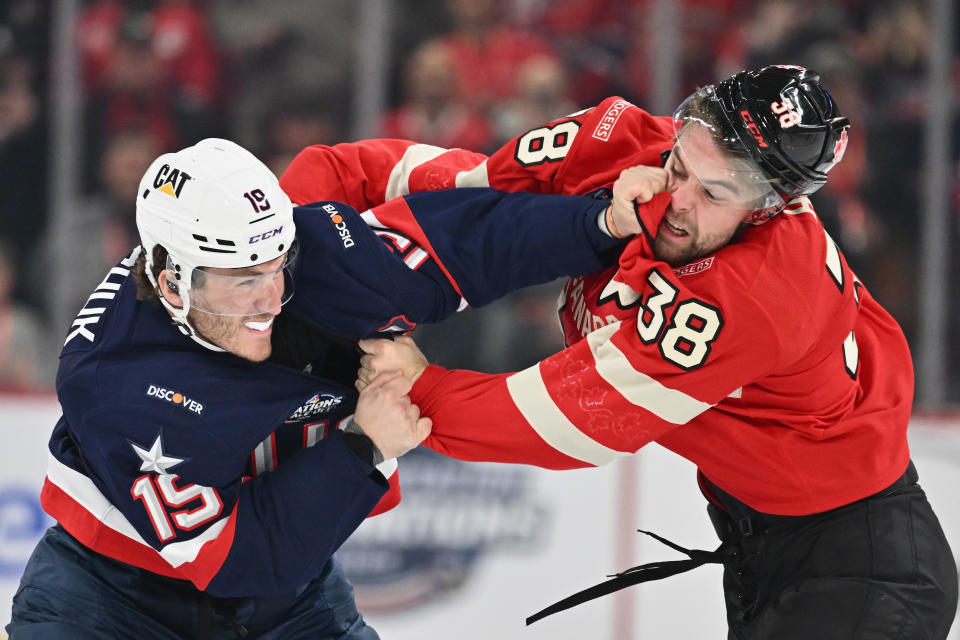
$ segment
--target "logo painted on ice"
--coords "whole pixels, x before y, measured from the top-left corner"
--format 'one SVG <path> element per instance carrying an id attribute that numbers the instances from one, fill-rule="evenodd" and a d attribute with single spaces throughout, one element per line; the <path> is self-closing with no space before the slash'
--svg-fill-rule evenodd
<path id="1" fill-rule="evenodd" d="M 311 398 L 288 418 L 288 422 L 296 421 L 327 413 L 341 404 L 343 399 L 343 395 L 335 395 L 327 393 L 318 393 Z"/>

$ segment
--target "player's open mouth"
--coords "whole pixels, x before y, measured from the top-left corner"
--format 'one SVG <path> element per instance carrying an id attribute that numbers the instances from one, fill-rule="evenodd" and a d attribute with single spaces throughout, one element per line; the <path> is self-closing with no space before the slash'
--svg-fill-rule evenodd
<path id="1" fill-rule="evenodd" d="M 243 323 L 245 327 L 253 331 L 260 333 L 264 333 L 269 332 L 272 326 L 273 322 L 273 317 L 270 320 L 262 322 L 247 321 Z"/>
<path id="2" fill-rule="evenodd" d="M 688 232 L 684 230 L 684 229 L 673 224 L 666 218 L 664 218 L 663 221 L 667 228 L 671 231 L 676 235 L 681 236 L 686 236 Z"/>

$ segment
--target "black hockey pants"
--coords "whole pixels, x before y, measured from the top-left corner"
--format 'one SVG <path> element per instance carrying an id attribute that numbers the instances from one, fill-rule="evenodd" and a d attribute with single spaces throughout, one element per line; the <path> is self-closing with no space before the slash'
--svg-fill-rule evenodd
<path id="1" fill-rule="evenodd" d="M 889 488 L 863 500 L 824 513 L 798 517 L 775 516 L 759 513 L 714 486 L 708 486 L 724 508 L 709 504 L 708 512 L 721 540 L 732 548 L 724 562 L 724 587 L 730 640 L 944 640 L 955 616 L 958 595 L 957 568 L 947 540 L 917 480 L 917 473 L 912 463 L 905 474 Z"/>

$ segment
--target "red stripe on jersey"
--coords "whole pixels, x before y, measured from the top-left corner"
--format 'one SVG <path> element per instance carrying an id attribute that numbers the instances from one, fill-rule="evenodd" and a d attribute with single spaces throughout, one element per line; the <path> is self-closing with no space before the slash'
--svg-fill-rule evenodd
<path id="1" fill-rule="evenodd" d="M 401 199 L 396 199 L 376 208 L 376 218 L 386 227 L 398 231 L 410 238 L 417 244 L 429 253 L 456 291 L 459 296 L 464 297 L 459 286 L 446 267 L 439 258 L 405 200 Z"/>
<path id="2" fill-rule="evenodd" d="M 204 589 L 220 569 L 228 554 L 234 540 L 236 517 L 236 507 L 229 517 L 224 528 L 216 538 L 203 544 L 194 560 L 174 568 L 152 547 L 129 537 L 105 524 L 56 484 L 46 478 L 41 494 L 41 504 L 44 510 L 55 519 L 73 536 L 91 550 L 116 560 L 168 577 L 190 580 L 199 589 Z"/>
<path id="3" fill-rule="evenodd" d="M 233 510 L 228 518 L 226 526 L 216 538 L 206 543 L 201 548 L 195 561 L 181 565 L 180 569 L 183 574 L 201 590 L 205 589 L 223 565 L 230 551 L 234 540 L 237 517 L 237 509 L 239 505 L 235 504 Z"/>
<path id="4" fill-rule="evenodd" d="M 46 478 L 41 494 L 41 504 L 45 512 L 55 519 L 74 537 L 90 549 L 112 558 L 167 577 L 183 579 L 182 575 L 165 561 L 151 548 L 135 541 L 107 526 L 55 484 Z"/>

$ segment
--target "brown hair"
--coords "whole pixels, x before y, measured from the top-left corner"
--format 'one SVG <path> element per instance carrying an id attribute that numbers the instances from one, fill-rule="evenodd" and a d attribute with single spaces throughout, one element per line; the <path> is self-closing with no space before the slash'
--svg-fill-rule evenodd
<path id="1" fill-rule="evenodd" d="M 137 286 L 137 300 L 150 300 L 159 304 L 158 298 L 160 294 L 157 287 L 151 283 L 146 272 L 146 255 L 144 251 L 141 251 L 131 271 Z M 160 272 L 165 268 L 167 257 L 167 250 L 159 244 L 155 244 L 152 253 L 153 275 L 155 282 L 159 277 Z"/>
<path id="2" fill-rule="evenodd" d="M 691 97 L 687 107 L 688 112 L 693 114 L 708 125 L 706 128 L 715 144 L 730 155 L 737 156 L 747 155 L 746 149 L 733 137 L 724 136 L 725 122 L 723 116 L 718 113 L 707 95 L 698 91 L 695 95 Z M 689 125 L 685 122 L 684 127 Z"/>
<path id="3" fill-rule="evenodd" d="M 158 287 L 153 285 L 146 274 L 146 252 L 141 251 L 131 271 L 137 286 L 137 300 L 151 300 L 159 304 L 160 291 Z M 167 250 L 159 244 L 155 244 L 153 249 L 152 256 L 152 272 L 154 281 L 159 281 L 160 273 L 166 268 L 168 256 Z M 199 288 L 204 284 L 205 274 L 200 269 L 194 269 L 191 279 L 191 288 Z"/>

